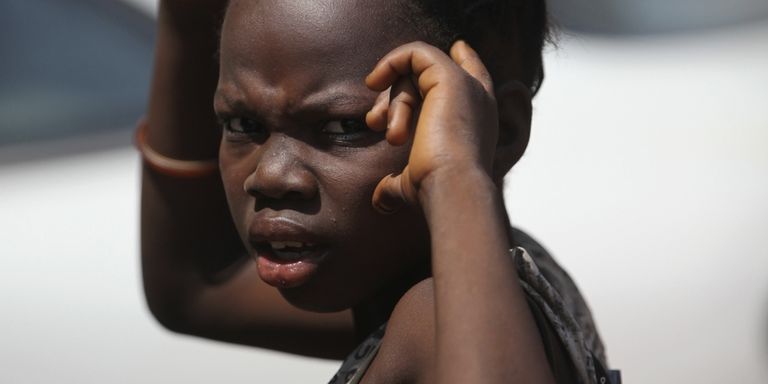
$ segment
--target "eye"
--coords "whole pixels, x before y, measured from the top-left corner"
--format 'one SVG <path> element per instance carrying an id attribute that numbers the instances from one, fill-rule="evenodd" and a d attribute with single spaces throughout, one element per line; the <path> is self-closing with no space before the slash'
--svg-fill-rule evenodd
<path id="1" fill-rule="evenodd" d="M 241 117 L 236 117 L 234 118 L 224 119 L 220 122 L 227 134 L 234 135 L 243 135 L 256 138 L 266 137 L 267 131 L 261 123 L 252 119 Z"/>
<path id="2" fill-rule="evenodd" d="M 363 118 L 340 118 L 333 120 L 327 120 L 318 131 L 321 136 L 320 140 L 327 145 L 342 147 L 366 147 L 374 144 L 384 139 L 384 132 L 377 132 L 368 127 Z"/>
<path id="3" fill-rule="evenodd" d="M 334 135 L 351 135 L 368 131 L 369 129 L 363 120 L 359 119 L 341 119 L 326 123 L 322 129 L 322 132 Z"/>

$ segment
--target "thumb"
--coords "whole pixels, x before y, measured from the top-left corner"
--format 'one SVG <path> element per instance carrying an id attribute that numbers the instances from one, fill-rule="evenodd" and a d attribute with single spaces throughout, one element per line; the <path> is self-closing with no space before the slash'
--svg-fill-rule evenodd
<path id="1" fill-rule="evenodd" d="M 407 165 L 401 174 L 391 174 L 384 177 L 378 184 L 373 193 L 372 202 L 374 209 L 383 214 L 392 214 L 398 212 L 404 205 L 416 205 L 418 202 L 415 192 L 409 180 L 408 166 Z"/>

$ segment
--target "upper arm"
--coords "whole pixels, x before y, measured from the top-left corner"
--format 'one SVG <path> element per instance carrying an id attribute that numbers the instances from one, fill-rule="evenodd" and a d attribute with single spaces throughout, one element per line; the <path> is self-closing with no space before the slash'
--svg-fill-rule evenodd
<path id="1" fill-rule="evenodd" d="M 377 356 L 366 374 L 366 382 L 406 382 L 429 383 L 434 382 L 435 356 L 435 329 L 434 288 L 433 279 L 429 278 L 412 287 L 397 304 L 387 325 L 387 332 Z M 558 384 L 574 383 L 579 381 L 571 359 L 560 338 L 541 310 L 529 299 L 529 305 L 540 335 L 550 367 Z"/>
<path id="2" fill-rule="evenodd" d="M 427 278 L 409 289 L 399 301 L 393 311 L 387 324 L 386 332 L 381 344 L 380 349 L 363 379 L 363 383 L 429 383 L 434 381 L 435 323 L 434 298 L 434 287 L 432 278 Z"/>
<path id="3" fill-rule="evenodd" d="M 254 263 L 250 262 L 226 280 L 217 282 L 207 281 L 191 274 L 178 277 L 177 287 L 172 292 L 146 292 L 154 316 L 166 327 L 173 331 L 207 338 L 316 357 L 336 359 L 343 358 L 354 345 L 354 338 L 352 317 L 349 311 L 327 314 L 313 313 L 296 308 L 282 298 L 277 290 L 261 281 L 255 269 Z M 178 303 L 166 308 L 157 308 L 170 301 Z"/>

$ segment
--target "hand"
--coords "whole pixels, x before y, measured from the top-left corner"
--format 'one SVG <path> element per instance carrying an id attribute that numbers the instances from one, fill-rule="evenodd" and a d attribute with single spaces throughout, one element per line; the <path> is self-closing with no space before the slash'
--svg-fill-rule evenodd
<path id="1" fill-rule="evenodd" d="M 434 46 L 419 42 L 406 44 L 395 49 L 381 59 L 366 79 L 367 87 L 382 92 L 390 88 L 389 99 L 384 92 L 366 117 L 366 122 L 373 130 L 386 131 L 386 140 L 393 145 L 404 145 L 413 136 L 412 146 L 407 165 L 400 174 L 386 176 L 378 185 L 373 196 L 373 206 L 383 213 L 392 212 L 404 204 L 419 204 L 420 189 L 429 178 L 442 173 L 481 170 L 490 175 L 498 133 L 498 114 L 490 75 L 475 51 L 462 40 L 452 46 L 449 56 Z"/>

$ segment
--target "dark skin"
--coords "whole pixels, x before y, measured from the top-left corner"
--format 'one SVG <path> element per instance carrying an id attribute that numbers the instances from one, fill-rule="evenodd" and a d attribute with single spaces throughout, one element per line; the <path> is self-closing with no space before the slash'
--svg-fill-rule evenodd
<path id="1" fill-rule="evenodd" d="M 222 29 L 220 77 L 214 103 L 216 113 L 224 121 L 225 131 L 220 149 L 220 165 L 232 216 L 249 254 L 256 256 L 259 244 L 272 240 L 312 241 L 329 252 L 315 274 L 303 285 L 287 278 L 288 287 L 282 287 L 278 278 L 274 283 L 291 303 L 301 308 L 316 311 L 338 311 L 360 303 L 386 289 L 387 282 L 400 280 L 429 254 L 426 225 L 418 209 L 407 209 L 396 215 L 380 215 L 371 204 L 371 197 L 382 176 L 404 169 L 409 150 L 408 146 L 393 147 L 384 138 L 384 134 L 366 128 L 363 119 L 379 93 L 368 89 L 362 80 L 376 62 L 378 52 L 360 53 L 355 48 L 361 46 L 383 46 L 384 52 L 401 44 L 378 35 L 357 34 L 352 38 L 341 28 L 329 28 L 343 21 L 348 25 L 377 22 L 309 2 L 236 2 L 231 3 Z M 286 229 L 280 223 L 285 221 L 297 224 Z M 383 20 L 373 27 L 384 28 Z"/>
<path id="2" fill-rule="evenodd" d="M 142 190 L 141 239 L 144 286 L 149 310 L 169 330 L 225 341 L 326 358 L 343 358 L 356 343 L 351 310 L 328 315 L 300 310 L 286 301 L 277 290 L 261 281 L 251 258 L 246 253 L 232 221 L 219 174 L 188 180 L 165 177 L 144 168 Z M 217 157 L 221 131 L 212 107 L 218 76 L 218 63 L 212 59 L 219 45 L 218 33 L 225 4 L 223 0 L 177 1 L 160 1 L 154 71 L 148 113 L 147 143 L 161 153 L 178 159 L 204 159 Z"/>
<path id="3" fill-rule="evenodd" d="M 430 39 L 405 25 L 396 25 L 397 35 L 365 32 L 390 30 L 398 15 L 388 2 L 370 0 L 361 9 L 346 1 L 314 2 L 232 1 L 221 32 L 221 64 L 214 106 L 224 128 L 219 152 L 222 185 L 213 180 L 168 181 L 145 170 L 143 201 L 143 248 L 147 297 L 154 314 L 173 330 L 304 354 L 336 357 L 349 352 L 361 336 L 389 317 L 386 337 L 363 382 L 505 382 L 554 382 L 538 334 L 507 252 L 510 245 L 498 181 L 524 150 L 530 116 L 530 98 L 523 86 L 511 80 L 494 86 L 478 54 L 462 41 L 446 53 L 426 43 L 409 42 Z M 183 43 L 194 29 L 190 14 L 204 18 L 175 1 L 161 3 L 159 45 L 172 53 L 159 51 L 149 119 L 151 126 L 165 126 L 166 131 L 149 130 L 148 144 L 171 157 L 194 158 L 216 150 L 202 137 L 211 116 L 197 110 L 192 128 L 173 113 L 173 106 L 190 106 L 204 97 L 185 96 L 174 90 L 174 79 L 163 78 L 163 68 L 173 68 L 201 51 L 198 45 Z M 323 256 L 295 266 L 269 249 L 282 242 L 312 243 L 311 251 Z M 318 314 L 305 311 L 337 311 L 353 307 L 357 339 L 348 314 Z M 194 189 L 198 197 L 163 198 Z M 201 131 L 197 138 L 186 138 L 183 129 Z M 230 219 L 220 203 L 223 191 L 229 206 Z M 498 142 L 499 130 L 516 139 Z M 215 251 L 228 253 L 217 265 Z M 221 4 L 202 2 L 209 12 Z M 245 255 L 256 258 L 256 265 L 241 258 Z M 197 84 L 201 96 L 207 85 Z M 196 68 L 202 74 L 212 68 Z"/>

